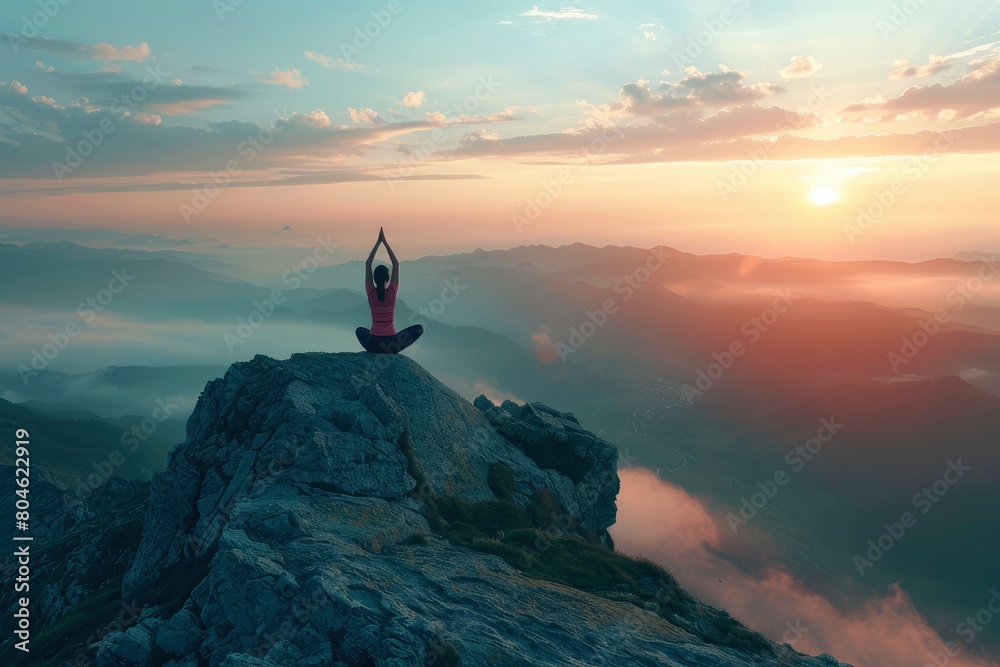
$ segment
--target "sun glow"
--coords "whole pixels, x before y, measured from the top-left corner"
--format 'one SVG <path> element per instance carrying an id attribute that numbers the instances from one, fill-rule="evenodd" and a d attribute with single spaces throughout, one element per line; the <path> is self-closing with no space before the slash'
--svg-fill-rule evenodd
<path id="1" fill-rule="evenodd" d="M 819 206 L 829 206 L 835 204 L 840 201 L 840 194 L 836 189 L 828 187 L 822 187 L 812 190 L 809 195 L 809 198 L 812 203 Z"/>

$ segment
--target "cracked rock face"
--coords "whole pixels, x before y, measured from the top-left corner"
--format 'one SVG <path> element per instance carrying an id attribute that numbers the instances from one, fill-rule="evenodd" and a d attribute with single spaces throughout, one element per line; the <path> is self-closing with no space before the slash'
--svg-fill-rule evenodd
<path id="1" fill-rule="evenodd" d="M 434 531 L 433 497 L 471 504 L 498 501 L 498 476 L 502 476 L 504 498 L 527 511 L 542 493 L 569 517 L 556 530 L 609 548 L 618 485 L 616 448 L 582 428 L 573 416 L 539 404 L 495 406 L 482 396 L 470 405 L 405 356 L 309 353 L 280 362 L 263 356 L 233 365 L 224 377 L 208 384 L 188 422 L 188 438 L 171 452 L 167 470 L 152 479 L 141 541 L 122 583 L 123 598 L 147 603 L 137 624 L 109 635 L 98 646 L 98 665 L 388 665 L 752 665 L 761 661 L 734 648 L 707 644 L 693 634 L 638 606 L 525 575 L 499 557 L 456 545 Z M 834 660 L 807 658 L 777 646 L 773 663 L 814 667 L 839 664 Z"/>

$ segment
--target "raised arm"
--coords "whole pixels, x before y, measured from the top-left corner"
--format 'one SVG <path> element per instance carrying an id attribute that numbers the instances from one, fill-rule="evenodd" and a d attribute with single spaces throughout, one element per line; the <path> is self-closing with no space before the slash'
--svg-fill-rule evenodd
<path id="1" fill-rule="evenodd" d="M 370 288 L 374 287 L 374 282 L 372 270 L 372 266 L 379 244 L 383 242 L 383 237 L 380 231 L 380 236 L 367 259 L 365 266 L 365 285 L 366 293 Z"/>
<path id="2" fill-rule="evenodd" d="M 384 244 L 391 261 L 392 269 L 390 279 L 390 284 L 398 286 L 399 278 L 399 263 L 396 257 L 384 236 L 384 232 L 380 230 L 380 241 Z"/>

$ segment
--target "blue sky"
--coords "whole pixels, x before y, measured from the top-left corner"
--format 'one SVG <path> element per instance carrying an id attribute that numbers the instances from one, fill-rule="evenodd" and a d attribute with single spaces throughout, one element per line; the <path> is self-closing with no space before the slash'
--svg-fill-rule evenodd
<path id="1" fill-rule="evenodd" d="M 823 188 L 856 186 L 825 199 L 863 204 L 878 180 L 835 182 L 843 168 L 893 175 L 876 163 L 920 153 L 941 131 L 957 129 L 964 138 L 950 145 L 948 161 L 1000 151 L 1000 9 L 996 2 L 811 2 L 799 1 L 486 3 L 379 1 L 349 3 L 297 2 L 289 5 L 231 0 L 197 3 L 150 3 L 17 0 L 0 11 L 0 172 L 0 197 L 8 201 L 9 222 L 92 224 L 71 215 L 91 192 L 108 195 L 86 200 L 87 207 L 107 208 L 109 222 L 119 225 L 137 200 L 111 194 L 144 192 L 164 205 L 147 222 L 159 231 L 176 221 L 176 209 L 234 157 L 242 140 L 280 119 L 289 128 L 229 180 L 244 190 L 266 187 L 275 192 L 233 194 L 201 220 L 215 226 L 238 226 L 240 212 L 304 201 L 300 188 L 331 184 L 349 211 L 361 210 L 366 187 L 342 185 L 367 180 L 453 180 L 450 192 L 464 201 L 509 201 L 527 181 L 544 182 L 543 165 L 573 164 L 602 131 L 612 129 L 626 138 L 600 154 L 599 164 L 660 164 L 660 171 L 636 171 L 635 183 L 682 176 L 700 179 L 696 192 L 719 190 L 727 169 L 769 142 L 781 144 L 756 187 L 779 199 L 791 179 L 808 179 L 817 172 L 807 165 L 793 174 L 791 161 L 824 161 Z M 586 176 L 609 210 L 623 207 L 615 188 L 624 167 L 600 166 Z M 104 117 L 116 129 L 72 170 L 59 167 Z M 408 202 L 382 212 L 386 217 L 440 198 L 439 186 L 409 187 Z M 133 92 L 152 71 L 167 75 L 126 113 L 112 101 Z M 724 214 L 692 200 L 684 202 L 686 224 Z M 968 186 L 984 175 L 977 156 L 952 167 L 969 173 Z M 971 215 L 965 238 L 973 239 L 982 222 Z M 366 44 L 355 39 L 367 26 L 374 35 Z M 492 82 L 489 93 L 472 99 L 484 81 Z M 241 224 L 272 224 L 249 214 Z M 490 179 L 492 190 L 471 181 Z"/>
<path id="2" fill-rule="evenodd" d="M 307 50 L 337 58 L 354 38 L 354 29 L 372 21 L 371 12 L 386 11 L 387 2 L 334 3 L 305 0 L 279 9 L 271 3 L 142 3 L 70 0 L 38 33 L 42 37 L 121 46 L 147 43 L 162 68 L 189 85 L 250 87 L 257 92 L 235 108 L 216 108 L 203 114 L 209 120 L 266 121 L 273 106 L 289 105 L 298 110 L 335 108 L 346 122 L 344 107 L 399 108 L 397 101 L 411 89 L 426 90 L 429 102 L 444 108 L 461 100 L 463 84 L 471 87 L 479 75 L 491 74 L 504 84 L 505 96 L 492 102 L 496 111 L 515 99 L 576 115 L 575 99 L 613 99 L 624 81 L 660 78 L 664 69 L 680 75 L 674 56 L 727 9 L 735 19 L 690 63 L 707 72 L 721 64 L 773 78 L 795 53 L 808 52 L 827 67 L 830 86 L 885 93 L 880 81 L 889 62 L 900 59 L 918 62 L 937 52 L 956 52 L 1000 29 L 1000 8 L 993 2 L 946 3 L 925 1 L 908 21 L 883 37 L 878 21 L 892 25 L 892 7 L 902 3 L 852 1 L 836 3 L 777 0 L 766 2 L 563 2 L 599 19 L 551 19 L 521 16 L 534 6 L 515 2 L 470 4 L 448 1 L 412 5 L 400 0 L 401 11 L 352 61 L 365 68 L 364 72 L 323 68 L 303 55 Z M 0 60 L 6 78 L 16 79 L 38 94 L 59 98 L 62 91 L 34 68 L 36 59 L 65 71 L 92 71 L 94 63 L 29 49 L 18 55 L 4 48 Z M 310 83 L 293 94 L 259 84 L 252 73 L 266 73 L 297 68 Z M 37 2 L 7 2 L 2 12 L 4 32 L 19 32 L 23 18 L 39 11 Z M 140 74 L 145 64 L 118 63 L 126 71 Z M 221 71 L 193 72 L 191 67 L 211 67 Z M 541 11 L 559 11 L 560 4 L 553 3 Z"/>

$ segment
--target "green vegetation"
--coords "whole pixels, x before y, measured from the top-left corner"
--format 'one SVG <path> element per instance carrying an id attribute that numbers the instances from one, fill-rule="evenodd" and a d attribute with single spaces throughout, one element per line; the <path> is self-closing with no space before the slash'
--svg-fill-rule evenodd
<path id="1" fill-rule="evenodd" d="M 112 420 L 93 415 L 86 419 L 64 419 L 0 399 L 0 429 L 27 428 L 31 434 L 32 464 L 52 471 L 71 489 L 76 490 L 80 478 L 93 477 L 95 472 L 91 462 L 97 462 L 107 467 L 111 475 L 128 479 L 143 479 L 143 467 L 152 472 L 163 470 L 166 463 L 167 453 L 177 440 L 172 436 L 177 426 L 171 422 L 158 423 L 156 431 L 140 440 L 130 433 L 129 429 L 140 425 L 144 418 L 133 416 Z M 105 475 L 101 475 L 101 482 L 105 481 Z M 117 452 L 113 460 L 111 452 Z M 88 414 L 80 411 L 81 416 Z"/>
<path id="2" fill-rule="evenodd" d="M 121 577 L 109 581 L 99 590 L 89 595 L 75 605 L 67 615 L 32 638 L 32 655 L 39 665 L 54 665 L 72 662 L 79 653 L 86 653 L 85 646 L 98 640 L 110 631 L 123 629 L 136 620 L 121 604 Z M 119 617 L 125 620 L 125 625 L 118 623 Z"/>
<path id="3" fill-rule="evenodd" d="M 515 481 L 513 472 L 504 464 L 493 464 L 487 482 L 498 500 L 469 503 L 456 498 L 424 493 L 413 493 L 427 506 L 427 517 L 433 530 L 453 544 L 497 556 L 529 577 L 553 582 L 611 599 L 626 601 L 656 613 L 669 622 L 699 637 L 705 642 L 758 654 L 771 654 L 771 644 L 764 636 L 745 627 L 725 612 L 701 605 L 684 590 L 666 569 L 647 559 L 627 556 L 606 547 L 585 530 L 582 537 L 556 530 L 557 518 L 570 516 L 547 489 L 538 489 L 524 509 L 514 502 Z M 430 489 L 413 457 L 408 434 L 404 431 L 399 447 L 408 460 L 408 471 L 417 482 L 417 489 Z"/>

